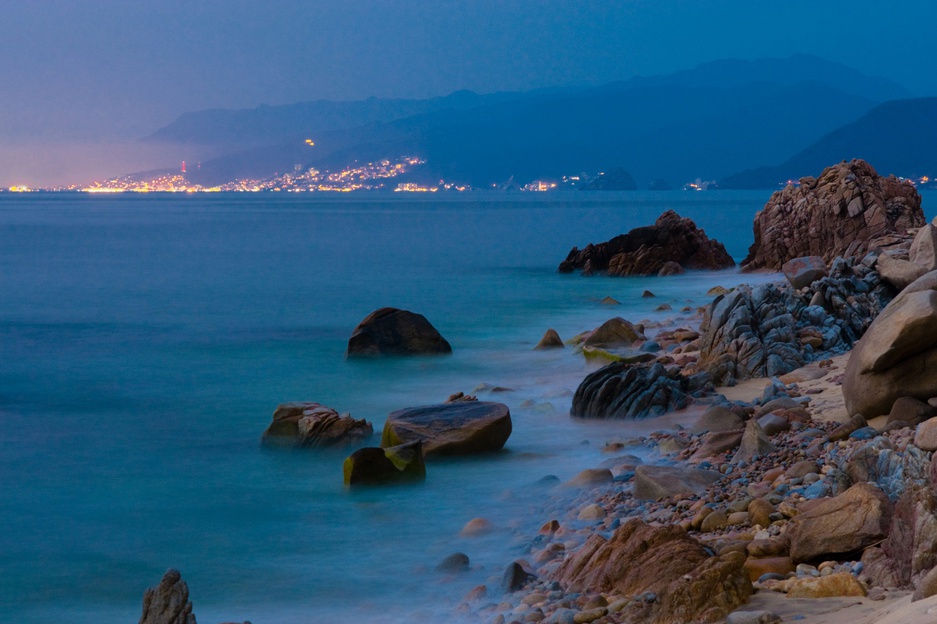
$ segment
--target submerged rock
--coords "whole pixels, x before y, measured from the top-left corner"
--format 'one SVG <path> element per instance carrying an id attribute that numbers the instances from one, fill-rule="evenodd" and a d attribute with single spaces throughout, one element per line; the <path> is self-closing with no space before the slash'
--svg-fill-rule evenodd
<path id="1" fill-rule="evenodd" d="M 413 355 L 446 354 L 451 353 L 451 346 L 423 315 L 395 308 L 387 307 L 374 311 L 359 323 L 349 340 L 346 357 L 371 357 L 389 355 Z"/>
<path id="2" fill-rule="evenodd" d="M 189 600 L 189 592 L 186 582 L 182 580 L 180 572 L 175 569 L 169 569 L 165 574 L 157 586 L 147 589 L 144 595 L 142 614 L 138 624 L 196 624 L 196 618 L 193 612 L 192 604 Z"/>
<path id="3" fill-rule="evenodd" d="M 274 412 L 273 421 L 264 433 L 262 440 L 266 443 L 275 443 L 307 447 L 324 447 L 343 446 L 362 442 L 373 435 L 373 425 L 364 419 L 355 420 L 349 414 L 339 414 L 336 410 L 314 402 L 292 402 L 278 405 Z"/>
<path id="4" fill-rule="evenodd" d="M 422 441 L 425 456 L 442 455 L 461 455 L 499 451 L 504 445 L 512 433 L 512 423 L 509 408 L 501 403 L 479 401 L 459 402 L 407 408 L 393 412 L 387 418 L 382 435 L 381 446 L 386 448 L 413 441 Z"/>
<path id="5" fill-rule="evenodd" d="M 559 267 L 561 274 L 581 270 L 585 273 L 604 272 L 613 276 L 644 275 L 658 275 L 668 263 L 676 263 L 663 273 L 667 275 L 687 269 L 722 269 L 734 266 L 734 262 L 720 242 L 710 239 L 691 219 L 683 218 L 671 210 L 662 214 L 652 226 L 641 227 L 602 243 L 589 245 L 582 250 L 574 247 Z"/>
<path id="6" fill-rule="evenodd" d="M 387 448 L 366 447 L 356 451 L 346 459 L 343 465 L 344 482 L 346 486 L 380 485 L 421 481 L 425 480 L 426 473 L 421 443 L 418 441 Z"/>
<path id="7" fill-rule="evenodd" d="M 882 177 L 865 161 L 853 160 L 826 168 L 818 178 L 803 178 L 799 186 L 788 186 L 772 195 L 764 209 L 756 215 L 754 223 L 754 241 L 742 266 L 742 270 L 770 269 L 778 270 L 789 260 L 804 256 L 818 256 L 829 262 L 836 257 L 864 254 L 868 249 L 890 246 L 908 236 L 908 228 L 919 227 L 925 223 L 920 196 L 912 184 L 893 177 Z"/>

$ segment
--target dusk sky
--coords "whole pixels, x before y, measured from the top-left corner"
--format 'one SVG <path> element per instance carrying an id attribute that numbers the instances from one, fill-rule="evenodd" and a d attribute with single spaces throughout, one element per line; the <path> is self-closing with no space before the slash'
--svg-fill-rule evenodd
<path id="1" fill-rule="evenodd" d="M 618 2 L 523 0 L 326 2 L 162 0 L 34 0 L 2 2 L 0 29 L 0 170 L 34 179 L 69 175 L 77 154 L 84 154 L 85 170 L 123 157 L 126 144 L 168 123 L 185 111 L 216 107 L 236 108 L 319 99 L 355 99 L 367 97 L 427 97 L 464 89 L 486 92 L 564 85 L 594 85 L 635 76 L 669 73 L 715 59 L 777 57 L 807 52 L 894 80 L 919 96 L 937 92 L 937 71 L 931 29 L 937 18 L 937 3 L 923 0 L 890 4 L 868 1 L 833 2 L 793 1 L 780 2 L 655 0 Z M 84 146 L 89 143 L 112 146 L 105 156 Z M 131 159 L 160 157 L 135 151 Z"/>

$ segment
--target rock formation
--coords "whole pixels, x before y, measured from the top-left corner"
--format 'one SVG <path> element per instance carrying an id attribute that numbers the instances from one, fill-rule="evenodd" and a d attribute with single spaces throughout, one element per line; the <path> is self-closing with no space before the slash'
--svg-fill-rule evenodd
<path id="1" fill-rule="evenodd" d="M 374 434 L 372 424 L 364 419 L 353 419 L 349 414 L 339 414 L 336 410 L 314 402 L 292 402 L 279 405 L 274 412 L 273 420 L 263 435 L 263 442 L 268 443 L 283 443 L 289 445 L 308 447 L 323 447 L 342 446 L 362 442 Z"/>
<path id="2" fill-rule="evenodd" d="M 349 339 L 346 356 L 351 357 L 365 356 L 370 357 L 388 355 L 423 355 L 452 353 L 451 346 L 423 315 L 400 309 L 385 307 L 373 312 L 360 322 Z"/>
<path id="3" fill-rule="evenodd" d="M 422 442 L 424 455 L 461 455 L 496 451 L 502 449 L 512 431 L 512 423 L 508 407 L 501 403 L 477 401 L 458 401 L 453 403 L 407 408 L 393 412 L 387 417 L 380 445 L 385 448 L 418 440 Z"/>
<path id="4" fill-rule="evenodd" d="M 639 419 L 686 407 L 691 401 L 692 395 L 700 395 L 712 388 L 708 374 L 704 373 L 685 377 L 678 369 L 669 370 L 659 363 L 648 365 L 637 365 L 627 362 L 614 362 L 590 374 L 581 382 L 574 395 L 570 414 L 575 417 L 605 419 Z"/>
<path id="5" fill-rule="evenodd" d="M 420 481 L 425 480 L 426 473 L 421 443 L 418 441 L 386 448 L 365 447 L 356 451 L 346 459 L 343 465 L 344 484 L 348 486 L 369 485 L 379 485 Z"/>
<path id="6" fill-rule="evenodd" d="M 182 580 L 180 572 L 175 569 L 169 569 L 165 574 L 157 586 L 147 589 L 144 595 L 142 614 L 138 624 L 196 624 L 196 618 L 193 612 L 192 604 L 189 600 L 189 592 L 186 582 Z"/>
<path id="7" fill-rule="evenodd" d="M 862 255 L 870 249 L 890 246 L 906 238 L 909 228 L 920 227 L 925 223 L 919 195 L 912 184 L 900 181 L 894 177 L 880 177 L 866 161 L 854 160 L 826 168 L 818 178 L 801 178 L 799 186 L 789 186 L 773 194 L 763 210 L 756 215 L 754 223 L 754 242 L 741 266 L 744 271 L 760 269 L 780 270 L 785 261 L 804 256 L 818 256 L 829 262 L 838 256 Z"/>
<path id="8" fill-rule="evenodd" d="M 569 273 L 579 269 L 585 275 L 601 272 L 613 276 L 644 275 L 658 275 L 667 263 L 677 263 L 679 269 L 722 269 L 734 266 L 734 262 L 720 242 L 711 239 L 688 218 L 681 218 L 676 212 L 669 210 L 661 215 L 654 225 L 637 228 L 603 243 L 589 245 L 581 250 L 575 246 L 559 267 L 560 273 Z M 668 267 L 667 275 L 678 271 L 672 267 Z"/>

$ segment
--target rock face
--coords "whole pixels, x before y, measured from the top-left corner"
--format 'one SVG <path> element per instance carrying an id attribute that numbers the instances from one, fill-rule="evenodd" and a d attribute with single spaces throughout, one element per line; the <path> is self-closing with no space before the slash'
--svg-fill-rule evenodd
<path id="1" fill-rule="evenodd" d="M 790 539 L 790 555 L 795 562 L 807 561 L 823 556 L 850 553 L 879 542 L 888 535 L 892 517 L 891 503 L 882 491 L 869 483 L 858 483 L 840 495 L 825 501 L 797 516 L 791 521 L 787 534 Z"/>
<path id="2" fill-rule="evenodd" d="M 389 355 L 413 355 L 446 354 L 451 353 L 451 346 L 428 321 L 423 315 L 400 309 L 386 307 L 374 311 L 358 324 L 348 342 L 346 357 L 371 357 Z"/>
<path id="3" fill-rule="evenodd" d="M 476 401 L 458 402 L 402 409 L 388 415 L 382 435 L 381 446 L 386 448 L 413 441 L 422 441 L 424 455 L 462 455 L 497 451 L 503 448 L 512 431 L 512 423 L 509 408 L 501 403 Z"/>
<path id="4" fill-rule="evenodd" d="M 189 600 L 189 590 L 179 571 L 175 569 L 169 569 L 165 574 L 158 585 L 145 591 L 143 602 L 143 609 L 139 624 L 196 624 L 196 618 L 192 611 L 192 604 Z"/>
<path id="5" fill-rule="evenodd" d="M 268 443 L 279 443 L 307 447 L 323 447 L 342 446 L 361 442 L 373 435 L 373 428 L 371 423 L 363 419 L 356 420 L 347 414 L 340 415 L 336 410 L 314 402 L 292 402 L 279 405 L 274 412 L 273 420 L 263 435 L 263 442 Z"/>
<path id="6" fill-rule="evenodd" d="M 388 448 L 365 447 L 356 451 L 346 459 L 342 466 L 345 486 L 380 485 L 421 481 L 425 480 L 426 473 L 421 443 L 419 441 Z"/>
<path id="7" fill-rule="evenodd" d="M 908 396 L 924 401 L 937 395 L 937 376 L 926 373 L 937 365 L 937 271 L 932 271 L 919 278 L 898 295 L 873 322 L 865 336 L 857 345 L 849 359 L 843 380 L 843 392 L 847 408 L 853 413 L 860 412 L 869 418 L 889 413 L 896 398 Z"/>
<path id="8" fill-rule="evenodd" d="M 722 269 L 734 266 L 734 262 L 720 242 L 711 239 L 689 219 L 681 217 L 671 210 L 662 214 L 653 225 L 634 229 L 603 243 L 590 244 L 581 251 L 575 246 L 559 267 L 560 273 L 569 273 L 580 269 L 584 275 L 602 272 L 612 276 L 645 275 L 658 275 L 666 263 L 673 262 L 683 269 Z"/>
<path id="9" fill-rule="evenodd" d="M 892 298 L 892 292 L 873 269 L 876 257 L 872 254 L 861 260 L 838 258 L 831 264 L 830 275 L 813 282 L 806 290 L 798 291 L 787 285 L 766 284 L 753 288 L 745 285 L 715 298 L 705 311 L 701 326 L 699 370 L 708 371 L 717 385 L 730 385 L 746 379 L 784 375 L 810 361 L 845 352 L 861 337 L 874 319 Z"/>
<path id="10" fill-rule="evenodd" d="M 657 595 L 657 603 L 640 607 L 651 611 L 627 616 L 624 621 L 663 622 L 711 622 L 724 617 L 747 600 L 753 590 L 743 566 L 745 556 L 737 552 L 711 558 L 702 546 L 677 526 L 652 527 L 637 519 L 632 519 L 620 526 L 609 540 L 595 534 L 576 552 L 567 558 L 556 572 L 556 579 L 570 592 L 608 592 L 623 596 L 634 596 L 650 591 Z"/>
<path id="11" fill-rule="evenodd" d="M 704 373 L 686 377 L 677 370 L 669 370 L 659 363 L 643 366 L 625 362 L 615 362 L 588 375 L 576 390 L 572 402 L 571 415 L 576 417 L 606 419 L 639 419 L 686 407 L 691 401 L 692 396 L 701 394 L 712 389 L 708 376 Z"/>
<path id="12" fill-rule="evenodd" d="M 893 243 L 892 236 L 905 237 L 909 228 L 921 226 L 925 223 L 919 195 L 912 184 L 890 177 L 880 177 L 866 161 L 854 160 L 826 168 L 818 178 L 802 178 L 800 186 L 789 186 L 773 194 L 763 210 L 756 215 L 754 223 L 754 242 L 742 264 L 742 271 L 761 269 L 779 270 L 789 260 L 803 256 L 819 256 L 828 262 L 839 256 L 853 256 L 877 247 L 886 247 Z"/>

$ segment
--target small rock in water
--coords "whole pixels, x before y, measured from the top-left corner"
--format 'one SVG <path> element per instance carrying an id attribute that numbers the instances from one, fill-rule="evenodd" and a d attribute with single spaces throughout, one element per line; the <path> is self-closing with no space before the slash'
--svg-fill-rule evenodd
<path id="1" fill-rule="evenodd" d="M 448 556 L 439 563 L 436 568 L 437 571 L 445 573 L 453 573 L 462 572 L 468 570 L 470 563 L 469 558 L 465 553 L 458 552 Z"/>
<path id="2" fill-rule="evenodd" d="M 564 348 L 565 346 L 559 335 L 554 329 L 551 328 L 546 331 L 544 335 L 534 349 L 540 350 L 556 348 Z"/>
<path id="3" fill-rule="evenodd" d="M 523 588 L 533 577 L 531 574 L 526 571 L 520 563 L 515 561 L 508 565 L 502 578 L 502 589 L 507 593 L 515 592 Z"/>
<path id="4" fill-rule="evenodd" d="M 604 519 L 607 516 L 605 511 L 599 504 L 590 504 L 582 509 L 578 515 L 578 519 L 592 521 Z"/>
<path id="5" fill-rule="evenodd" d="M 610 296 L 607 296 L 601 300 L 600 303 L 604 305 L 620 305 L 620 302 Z"/>
<path id="6" fill-rule="evenodd" d="M 460 535 L 467 537 L 473 537 L 483 535 L 489 533 L 494 530 L 494 526 L 488 519 L 478 517 L 471 520 L 464 526 L 460 532 Z"/>
<path id="7" fill-rule="evenodd" d="M 642 294 L 643 299 L 644 298 L 652 298 L 656 296 L 651 291 L 647 290 L 645 290 Z"/>

